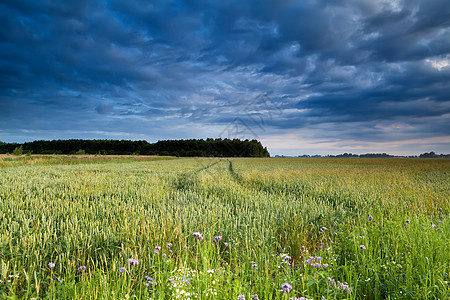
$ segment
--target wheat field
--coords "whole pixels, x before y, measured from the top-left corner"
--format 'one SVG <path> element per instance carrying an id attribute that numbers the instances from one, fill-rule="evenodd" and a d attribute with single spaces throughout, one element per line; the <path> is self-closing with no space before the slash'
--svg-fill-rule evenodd
<path id="1" fill-rule="evenodd" d="M 0 299 L 448 299 L 450 294 L 449 282 L 450 260 L 450 160 L 437 159 L 283 158 L 174 158 L 43 156 L 0 157 Z"/>

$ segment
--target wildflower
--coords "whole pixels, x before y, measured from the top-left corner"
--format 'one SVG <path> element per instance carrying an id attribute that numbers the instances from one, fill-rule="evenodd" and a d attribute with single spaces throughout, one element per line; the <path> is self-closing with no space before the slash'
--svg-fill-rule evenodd
<path id="1" fill-rule="evenodd" d="M 325 243 L 320 243 L 320 246 L 323 246 L 324 244 Z"/>
<path id="2" fill-rule="evenodd" d="M 365 245 L 360 245 L 360 247 L 362 250 L 366 250 L 366 249 Z"/>
<path id="3" fill-rule="evenodd" d="M 410 220 L 408 218 L 406 221 L 406 224 L 410 224 Z"/>
<path id="4" fill-rule="evenodd" d="M 292 289 L 292 285 L 291 285 L 288 283 L 285 283 L 281 284 L 282 291 L 283 290 L 285 293 L 289 293 Z"/>
<path id="5" fill-rule="evenodd" d="M 290 256 L 286 256 L 285 255 L 284 260 L 288 261 L 292 259 L 292 257 Z"/>
<path id="6" fill-rule="evenodd" d="M 252 263 L 252 268 L 256 270 L 258 269 L 258 266 L 255 262 L 253 265 Z"/>
<path id="7" fill-rule="evenodd" d="M 147 282 L 145 285 L 147 288 L 149 285 L 153 285 L 155 284 L 153 280 L 150 276 L 146 275 L 144 278 L 148 281 Z"/>
<path id="8" fill-rule="evenodd" d="M 126 270 L 126 268 L 124 267 L 122 267 L 119 269 L 120 273 L 124 273 Z"/>
<path id="9" fill-rule="evenodd" d="M 368 216 L 368 220 L 371 221 L 373 221 L 373 216 L 369 214 Z"/>
<path id="10" fill-rule="evenodd" d="M 347 285 L 349 284 L 339 282 L 339 281 L 336 282 L 335 280 L 329 277 L 328 278 L 329 284 L 333 286 L 334 288 L 342 290 L 348 292 L 346 293 L 350 293 L 352 290 L 352 288 Z"/>
<path id="11" fill-rule="evenodd" d="M 169 248 L 173 246 L 173 244 L 172 243 L 168 243 L 167 246 L 167 248 Z"/>
<path id="12" fill-rule="evenodd" d="M 78 271 L 82 271 L 86 270 L 86 266 L 83 265 L 83 266 L 78 267 L 77 269 Z"/>
<path id="13" fill-rule="evenodd" d="M 318 262 L 322 261 L 322 257 L 318 256 L 309 256 L 309 260 L 308 258 L 305 262 L 305 264 L 307 264 L 314 268 L 327 268 L 328 266 L 328 264 L 323 264 L 323 265 L 319 263 Z"/>
<path id="14" fill-rule="evenodd" d="M 127 262 L 129 262 L 131 266 L 135 266 L 135 265 L 139 264 L 139 261 L 137 259 L 133 259 L 131 258 L 127 260 L 129 261 Z"/>
<path id="15" fill-rule="evenodd" d="M 166 253 L 163 253 L 162 255 L 165 259 L 166 257 Z"/>
<path id="16" fill-rule="evenodd" d="M 203 239 L 203 237 L 200 232 L 194 232 L 192 235 L 197 238 L 198 241 L 202 241 Z"/>
<path id="17" fill-rule="evenodd" d="M 302 246 L 301 249 L 303 251 L 305 251 L 306 247 L 304 246 Z"/>
<path id="18" fill-rule="evenodd" d="M 222 236 L 220 234 L 219 236 L 215 236 L 213 240 L 211 241 L 213 242 L 217 242 L 222 240 Z"/>
<path id="19" fill-rule="evenodd" d="M 224 246 L 227 247 L 230 245 L 226 242 L 224 242 Z"/>
<path id="20" fill-rule="evenodd" d="M 55 267 L 55 264 L 53 262 L 49 262 L 51 263 L 48 263 L 48 267 L 51 269 Z"/>
<path id="21" fill-rule="evenodd" d="M 152 251 L 156 254 L 159 254 L 159 251 L 163 248 L 160 246 L 155 246 L 154 250 Z"/>
<path id="22" fill-rule="evenodd" d="M 187 250 L 185 249 L 189 248 L 185 245 L 184 247 L 183 245 L 183 249 Z"/>
<path id="23" fill-rule="evenodd" d="M 54 281 L 58 279 L 55 277 L 53 277 L 52 280 L 54 280 Z"/>
<path id="24" fill-rule="evenodd" d="M 433 223 L 431 223 L 431 227 L 435 228 L 437 225 Z"/>
<path id="25" fill-rule="evenodd" d="M 252 299 L 255 300 L 259 300 L 259 298 L 257 294 L 253 294 L 255 295 L 252 295 Z"/>
<path id="26" fill-rule="evenodd" d="M 238 295 L 237 299 L 240 300 L 245 300 L 245 295 L 241 294 L 243 295 Z"/>
<path id="27" fill-rule="evenodd" d="M 211 270 L 207 270 L 206 272 L 211 274 L 212 273 L 216 272 L 215 271 L 214 269 L 209 269 Z"/>

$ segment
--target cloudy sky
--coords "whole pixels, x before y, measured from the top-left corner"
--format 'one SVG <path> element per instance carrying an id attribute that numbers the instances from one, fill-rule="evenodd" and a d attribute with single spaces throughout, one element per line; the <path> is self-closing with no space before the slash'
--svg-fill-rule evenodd
<path id="1" fill-rule="evenodd" d="M 148 140 L 220 137 L 260 139 L 272 155 L 322 154 L 384 152 L 395 154 L 418 154 L 428 151 L 450 153 L 450 0 L 403 1 L 399 0 L 297 0 L 180 1 L 98 0 L 3 0 L 0 5 L 0 142 L 21 142 L 42 139 L 86 138 Z"/>

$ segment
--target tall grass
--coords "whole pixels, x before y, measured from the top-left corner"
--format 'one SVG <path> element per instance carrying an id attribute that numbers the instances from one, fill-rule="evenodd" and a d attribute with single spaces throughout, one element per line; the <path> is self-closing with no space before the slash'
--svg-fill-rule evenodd
<path id="1" fill-rule="evenodd" d="M 186 159 L 143 161 L 122 161 L 69 165 L 9 165 L 0 171 L 0 299 L 79 299 L 236 299 L 240 294 L 249 299 L 256 293 L 260 299 L 285 299 L 302 296 L 315 299 L 422 299 L 449 298 L 448 272 L 450 264 L 449 181 L 450 160 L 390 159 Z M 288 293 L 282 290 L 282 283 L 289 283 L 293 288 Z M 191 235 L 199 231 L 204 238 L 200 240 Z M 212 242 L 214 236 L 223 236 L 220 241 Z"/>

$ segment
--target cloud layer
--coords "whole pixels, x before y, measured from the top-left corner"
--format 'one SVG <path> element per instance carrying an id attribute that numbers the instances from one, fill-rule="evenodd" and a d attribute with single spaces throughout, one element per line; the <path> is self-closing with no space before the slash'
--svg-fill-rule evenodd
<path id="1" fill-rule="evenodd" d="M 450 152 L 450 4 L 447 0 L 407 1 L 340 0 L 336 1 L 155 1 L 121 0 L 31 1 L 10 0 L 0 3 L 0 140 L 9 141 L 62 138 L 93 138 L 156 139 L 221 137 L 260 138 L 273 154 L 329 153 L 381 151 L 394 153 L 416 154 L 422 151 Z"/>

